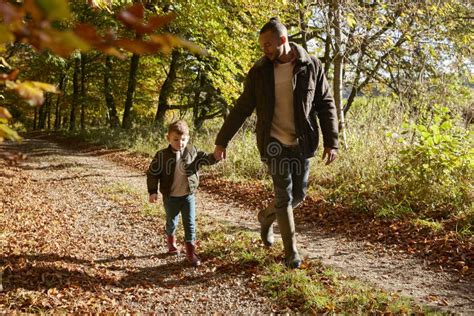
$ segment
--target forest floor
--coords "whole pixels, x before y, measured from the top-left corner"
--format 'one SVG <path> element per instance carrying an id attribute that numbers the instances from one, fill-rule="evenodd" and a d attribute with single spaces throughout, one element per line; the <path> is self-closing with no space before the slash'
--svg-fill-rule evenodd
<path id="1" fill-rule="evenodd" d="M 183 256 L 167 256 L 163 232 L 164 219 L 145 215 L 146 187 L 144 172 L 150 159 L 120 151 L 75 144 L 67 146 L 50 138 L 38 136 L 27 139 L 21 144 L 7 142 L 0 145 L 0 194 L 1 262 L 3 275 L 0 281 L 0 312 L 19 310 L 32 312 L 51 311 L 111 312 L 118 311 L 204 313 L 202 312 L 248 314 L 292 311 L 270 298 L 256 286 L 253 278 L 238 269 L 215 269 L 211 258 L 203 258 L 203 265 L 196 269 L 188 266 Z M 295 210 L 299 245 L 307 261 L 316 260 L 376 286 L 412 298 L 418 303 L 460 314 L 474 314 L 474 285 L 472 240 L 461 240 L 450 234 L 436 235 L 406 223 L 374 221 L 340 209 L 324 210 L 316 200 L 308 199 L 301 209 Z M 271 199 L 271 193 L 256 184 L 236 184 L 208 176 L 203 178 L 198 197 L 198 236 L 202 218 L 211 219 L 220 225 L 258 232 L 256 211 Z"/>

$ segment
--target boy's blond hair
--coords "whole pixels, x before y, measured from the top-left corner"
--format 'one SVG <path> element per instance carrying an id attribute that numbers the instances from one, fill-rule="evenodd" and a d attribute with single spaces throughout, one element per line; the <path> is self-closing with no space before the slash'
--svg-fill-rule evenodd
<path id="1" fill-rule="evenodd" d="M 179 120 L 172 123 L 168 126 L 168 134 L 171 134 L 169 133 L 174 132 L 180 135 L 189 135 L 189 128 L 187 124 L 184 120 Z"/>

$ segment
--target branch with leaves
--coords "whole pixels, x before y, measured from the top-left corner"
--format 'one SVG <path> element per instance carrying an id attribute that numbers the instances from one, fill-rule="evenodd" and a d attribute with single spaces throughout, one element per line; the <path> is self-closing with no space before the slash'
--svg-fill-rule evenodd
<path id="1" fill-rule="evenodd" d="M 4 0 L 0 0 L 0 48 L 10 44 L 24 43 L 29 45 L 38 51 L 47 50 L 58 56 L 67 57 L 77 50 L 84 52 L 94 49 L 98 50 L 108 55 L 113 55 L 121 58 L 125 57 L 121 50 L 138 54 L 169 53 L 175 47 L 185 48 L 195 53 L 205 53 L 200 47 L 188 41 L 167 33 L 163 34 L 155 34 L 156 30 L 167 24 L 174 18 L 173 14 L 150 16 L 146 22 L 144 19 L 144 7 L 139 3 L 119 12 L 117 18 L 126 28 L 134 31 L 138 36 L 134 39 L 118 38 L 114 32 L 109 30 L 103 35 L 99 35 L 96 29 L 92 26 L 84 23 L 68 28 L 71 16 L 68 0 L 25 0 L 22 4 L 14 5 Z M 18 81 L 19 69 L 13 69 L 2 59 L 3 68 L 10 69 L 8 72 L 0 73 L 0 87 L 4 87 L 8 91 L 14 92 L 32 106 L 41 106 L 45 100 L 44 93 L 59 93 L 57 87 L 50 84 L 34 81 Z M 5 138 L 16 140 L 20 139 L 17 133 L 7 126 L 8 120 L 12 116 L 6 108 L 0 106 L 0 142 Z"/>

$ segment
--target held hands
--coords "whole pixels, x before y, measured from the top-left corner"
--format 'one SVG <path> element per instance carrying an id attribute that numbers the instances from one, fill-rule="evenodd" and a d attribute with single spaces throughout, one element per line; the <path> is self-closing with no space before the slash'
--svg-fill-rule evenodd
<path id="1" fill-rule="evenodd" d="M 328 165 L 336 159 L 337 153 L 337 149 L 336 149 L 325 147 L 323 153 L 322 159 L 323 161 L 327 158 L 325 165 Z"/>
<path id="2" fill-rule="evenodd" d="M 149 202 L 152 203 L 156 203 L 157 201 L 157 195 L 155 192 L 153 195 L 152 193 L 149 197 Z"/>
<path id="3" fill-rule="evenodd" d="M 215 147 L 214 154 L 214 158 L 218 161 L 220 161 L 226 158 L 226 148 L 220 145 L 216 145 Z"/>

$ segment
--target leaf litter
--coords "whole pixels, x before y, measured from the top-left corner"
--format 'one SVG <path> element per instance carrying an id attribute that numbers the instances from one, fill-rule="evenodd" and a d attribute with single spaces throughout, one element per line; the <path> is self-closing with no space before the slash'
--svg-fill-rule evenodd
<path id="1" fill-rule="evenodd" d="M 159 224 L 143 217 L 140 209 L 142 202 L 111 200 L 102 195 L 105 181 L 126 182 L 145 191 L 143 173 L 147 166 L 149 158 L 142 155 L 90 146 L 85 144 L 78 146 L 84 156 L 69 151 L 40 139 L 33 147 L 56 148 L 49 153 L 51 161 L 44 166 L 37 161 L 21 162 L 22 168 L 10 163 L 0 175 L 7 184 L 0 189 L 3 210 L 16 210 L 5 214 L 9 224 L 2 222 L 8 246 L 2 247 L 4 271 L 3 285 L 6 291 L 0 302 L 5 307 L 27 311 L 42 310 L 95 311 L 154 311 L 169 312 L 178 310 L 182 312 L 217 311 L 271 312 L 279 309 L 255 291 L 255 283 L 248 284 L 249 292 L 240 294 L 249 301 L 235 303 L 236 292 L 232 299 L 221 297 L 227 291 L 219 291 L 220 287 L 229 285 L 236 274 L 226 278 L 209 277 L 221 273 L 230 273 L 218 264 L 199 271 L 187 268 L 182 258 L 164 257 L 164 241 L 161 235 L 163 221 Z M 307 257 L 317 259 L 383 287 L 411 296 L 423 303 L 434 306 L 449 306 L 450 311 L 470 311 L 474 309 L 472 293 L 472 265 L 473 259 L 472 240 L 461 240 L 451 233 L 436 233 L 414 226 L 410 222 L 382 221 L 337 206 L 329 210 L 320 199 L 308 198 L 301 208 L 295 211 L 300 243 L 305 247 Z M 272 193 L 259 182 L 234 183 L 206 175 L 203 180 L 198 210 L 248 229 L 258 229 L 255 219 L 256 211 L 266 205 L 272 198 Z M 77 171 L 73 176 L 68 168 L 54 168 L 60 159 L 72 159 L 62 165 L 72 164 Z M 115 171 L 100 170 L 99 175 L 89 172 L 98 165 L 106 165 Z M 61 293 L 60 297 L 49 298 L 44 292 L 54 288 Z M 248 281 L 243 277 L 235 288 L 241 289 Z M 107 163 L 103 158 L 129 168 L 125 169 Z M 205 293 L 196 300 L 195 293 Z M 44 167 L 34 169 L 35 163 Z"/>

